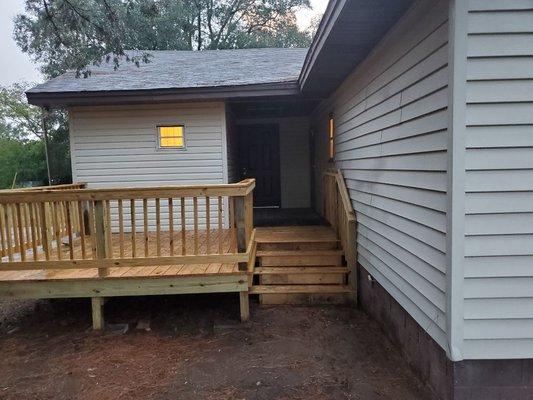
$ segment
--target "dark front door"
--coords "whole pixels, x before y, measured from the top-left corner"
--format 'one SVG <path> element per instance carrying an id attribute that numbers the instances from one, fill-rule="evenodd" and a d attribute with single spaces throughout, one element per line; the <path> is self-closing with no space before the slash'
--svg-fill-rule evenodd
<path id="1" fill-rule="evenodd" d="M 254 207 L 280 207 L 280 170 L 279 147 L 279 132 L 278 125 L 274 124 L 259 124 L 257 125 L 241 125 L 239 129 L 239 165 L 242 178 L 256 178 L 256 187 L 254 191 Z"/>

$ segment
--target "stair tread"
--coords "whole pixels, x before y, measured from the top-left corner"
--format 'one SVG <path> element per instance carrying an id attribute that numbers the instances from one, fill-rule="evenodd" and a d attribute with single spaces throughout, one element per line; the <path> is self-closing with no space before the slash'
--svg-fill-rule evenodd
<path id="1" fill-rule="evenodd" d="M 250 288 L 250 294 L 315 294 L 324 293 L 328 294 L 351 293 L 352 289 L 348 286 L 344 285 L 327 285 L 318 284 L 314 285 L 255 285 Z"/>
<path id="2" fill-rule="evenodd" d="M 290 237 L 284 238 L 279 237 L 275 238 L 260 238 L 256 239 L 256 243 L 270 243 L 274 244 L 279 243 L 332 243 L 332 242 L 336 243 L 340 242 L 339 239 L 333 238 L 304 238 Z"/>
<path id="3" fill-rule="evenodd" d="M 305 266 L 301 267 L 289 267 L 259 267 L 255 269 L 254 274 L 260 275 L 271 274 L 335 274 L 348 273 L 349 271 L 346 267 L 330 266 L 325 266 L 309 267 Z"/>
<path id="4" fill-rule="evenodd" d="M 270 250 L 266 251 L 260 250 L 262 251 L 257 251 L 257 257 L 266 257 L 271 256 L 275 257 L 284 256 L 332 256 L 343 255 L 344 252 L 341 250 Z"/>

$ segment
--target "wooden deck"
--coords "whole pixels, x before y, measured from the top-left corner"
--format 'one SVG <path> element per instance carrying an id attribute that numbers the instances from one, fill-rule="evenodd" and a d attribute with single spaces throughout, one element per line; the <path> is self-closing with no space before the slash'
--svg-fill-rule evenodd
<path id="1" fill-rule="evenodd" d="M 83 187 L 37 190 L 0 191 L 0 298 L 60 298 L 83 297 L 91 298 L 93 310 L 93 324 L 96 330 L 103 327 L 102 309 L 105 297 L 230 292 L 239 293 L 242 320 L 248 319 L 249 268 L 253 268 L 252 245 L 253 241 L 252 198 L 255 180 L 249 179 L 235 184 L 178 186 L 144 188 L 88 189 Z"/>
<path id="2" fill-rule="evenodd" d="M 101 297 L 141 295 L 202 293 L 217 292 L 248 292 L 247 271 L 240 271 L 237 263 L 227 263 L 212 262 L 203 264 L 152 265 L 138 267 L 108 267 L 106 276 L 99 276 L 98 268 L 24 270 L 20 271 L 0 271 L 0 297 L 15 298 L 40 298 Z M 205 255 L 207 251 L 208 235 L 210 240 L 210 252 L 217 251 L 222 242 L 222 254 L 228 254 L 232 249 L 231 230 L 222 230 L 222 241 L 218 241 L 218 232 L 211 232 L 209 236 L 205 231 L 198 232 L 199 250 Z M 156 254 L 155 233 L 151 232 L 147 235 L 136 235 L 136 245 L 148 258 Z M 187 232 L 185 255 L 194 253 L 194 241 L 191 236 L 193 232 Z M 160 232 L 161 252 L 169 246 L 170 240 L 168 232 Z M 131 251 L 131 234 L 126 234 L 122 243 L 124 255 Z M 76 238 L 73 242 L 74 260 L 81 256 L 80 241 Z M 113 237 L 113 253 L 118 255 L 121 251 L 118 237 Z M 71 246 L 63 245 L 61 258 L 68 258 Z M 38 259 L 43 260 L 43 254 L 39 250 Z M 175 238 L 180 249 L 181 243 L 179 238 Z M 57 249 L 52 249 L 58 260 Z"/>

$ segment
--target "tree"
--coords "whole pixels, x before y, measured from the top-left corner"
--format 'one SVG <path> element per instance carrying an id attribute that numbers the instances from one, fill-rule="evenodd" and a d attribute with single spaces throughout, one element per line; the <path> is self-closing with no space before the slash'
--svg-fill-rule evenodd
<path id="1" fill-rule="evenodd" d="M 43 64 L 43 73 L 48 77 L 54 77 L 71 68 L 86 76 L 90 73 L 90 65 L 111 60 L 118 68 L 121 56 L 125 56 L 125 50 L 147 50 L 139 56 L 125 59 L 133 63 L 149 62 L 149 50 L 191 50 L 266 47 L 304 47 L 310 44 L 311 34 L 299 31 L 296 24 L 295 11 L 303 7 L 309 7 L 309 0 L 26 0 L 26 13 L 16 16 L 14 37 L 21 49 L 31 55 L 35 61 Z"/>
<path id="2" fill-rule="evenodd" d="M 37 107 L 29 105 L 25 98 L 24 92 L 31 85 L 25 84 L 15 84 L 9 87 L 0 87 L 0 188 L 10 187 L 16 173 L 17 181 L 48 181 L 43 130 L 42 125 L 42 111 Z M 47 116 L 49 157 L 52 173 L 55 182 L 67 182 L 71 179 L 68 138 L 68 126 L 65 113 L 60 111 L 54 111 Z"/>

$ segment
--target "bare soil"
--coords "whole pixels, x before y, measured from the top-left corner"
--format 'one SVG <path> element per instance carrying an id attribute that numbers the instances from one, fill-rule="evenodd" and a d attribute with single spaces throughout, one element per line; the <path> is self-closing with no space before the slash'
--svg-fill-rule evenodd
<path id="1" fill-rule="evenodd" d="M 396 349 L 387 339 L 376 324 L 360 311 L 349 307 L 297 307 L 293 306 L 263 307 L 252 303 L 251 322 L 242 325 L 238 320 L 238 299 L 236 295 L 195 295 L 111 299 L 105 306 L 107 323 L 129 323 L 129 331 L 123 334 L 112 331 L 96 333 L 90 329 L 90 303 L 87 299 L 0 302 L 0 399 L 78 399 L 82 400 L 155 399 L 159 400 L 196 399 L 318 399 L 392 399 L 399 400 L 432 398 L 430 392 L 414 377 Z M 140 320 L 151 329 L 135 329 Z"/>

